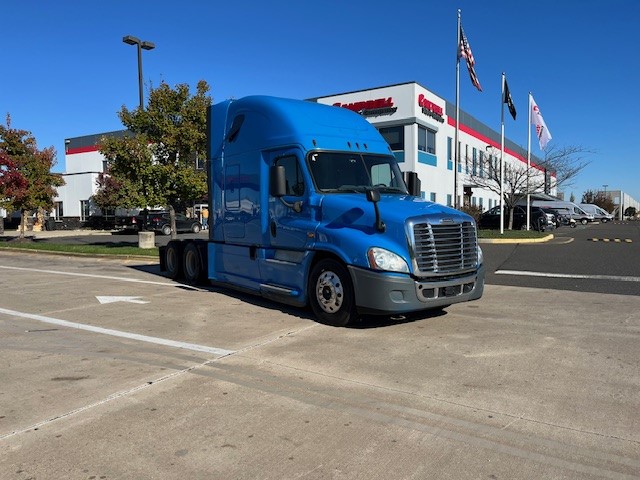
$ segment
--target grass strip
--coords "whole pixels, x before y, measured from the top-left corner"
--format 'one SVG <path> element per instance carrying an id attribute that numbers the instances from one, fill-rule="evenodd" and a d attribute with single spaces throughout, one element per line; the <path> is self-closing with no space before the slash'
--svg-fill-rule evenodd
<path id="1" fill-rule="evenodd" d="M 52 252 L 91 255 L 135 256 L 159 257 L 158 247 L 147 249 L 143 249 L 127 245 L 114 244 L 100 245 L 85 245 L 61 244 L 38 242 L 28 242 L 13 241 L 9 242 L 0 242 L 0 248 L 5 248 L 31 250 L 45 251 Z"/>
<path id="2" fill-rule="evenodd" d="M 507 239 L 531 239 L 542 238 L 550 234 L 547 232 L 540 232 L 533 230 L 525 231 L 527 230 L 504 230 L 504 234 L 500 234 L 500 230 L 494 230 L 485 229 L 481 230 L 478 230 L 478 238 L 485 239 L 498 239 L 502 238 Z"/>

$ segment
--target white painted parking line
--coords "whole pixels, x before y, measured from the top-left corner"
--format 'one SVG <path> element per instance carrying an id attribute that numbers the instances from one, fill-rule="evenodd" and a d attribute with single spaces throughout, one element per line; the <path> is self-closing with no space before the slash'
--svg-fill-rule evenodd
<path id="1" fill-rule="evenodd" d="M 96 296 L 96 298 L 100 304 L 104 304 L 120 302 L 139 304 L 147 304 L 151 302 L 142 300 L 141 300 L 139 296 Z"/>
<path id="2" fill-rule="evenodd" d="M 528 276 L 538 277 L 557 278 L 584 279 L 588 279 L 612 281 L 640 282 L 640 277 L 630 276 L 620 276 L 598 275 L 569 274 L 555 273 L 550 273 L 527 271 L 499 270 L 494 274 L 503 275 Z"/>
<path id="3" fill-rule="evenodd" d="M 128 282 L 166 286 L 184 286 L 179 284 L 175 283 L 151 281 L 125 277 L 119 277 L 102 275 L 81 273 L 50 270 L 28 268 L 7 266 L 0 266 L 1 269 L 24 271 L 61 275 L 106 279 Z"/>
<path id="4" fill-rule="evenodd" d="M 55 325 L 118 337 L 150 343 L 195 351 L 208 353 L 220 356 L 226 356 L 235 353 L 235 351 L 213 347 L 171 340 L 132 333 L 73 322 L 35 314 L 31 314 L 2 308 L 0 308 L 0 314 L 4 314 L 10 316 L 25 318 Z"/>

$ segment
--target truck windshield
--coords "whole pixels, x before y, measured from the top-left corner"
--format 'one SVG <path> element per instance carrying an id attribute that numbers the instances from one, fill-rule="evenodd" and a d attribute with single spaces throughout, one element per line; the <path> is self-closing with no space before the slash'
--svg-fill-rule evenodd
<path id="1" fill-rule="evenodd" d="M 382 193 L 393 193 L 408 194 L 407 190 L 400 170 L 394 157 L 387 155 L 371 155 L 355 153 L 329 152 L 314 152 L 309 155 L 309 164 L 312 177 L 317 190 L 324 193 L 357 192 L 363 192 L 374 187 Z"/>

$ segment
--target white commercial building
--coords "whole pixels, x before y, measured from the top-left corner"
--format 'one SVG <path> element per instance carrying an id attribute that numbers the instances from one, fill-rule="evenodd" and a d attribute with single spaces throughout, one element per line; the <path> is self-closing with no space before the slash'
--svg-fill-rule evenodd
<path id="1" fill-rule="evenodd" d="M 458 165 L 457 188 L 458 202 L 453 201 L 456 120 L 454 105 L 415 82 L 400 84 L 315 98 L 317 102 L 351 109 L 361 114 L 380 131 L 390 145 L 403 171 L 412 171 L 417 173 L 421 183 L 422 196 L 429 200 L 451 206 L 455 204 L 476 206 L 484 210 L 499 204 L 499 195 L 486 188 L 477 187 L 478 179 L 487 178 L 499 165 L 501 149 L 501 135 L 462 110 L 459 111 L 459 131 L 460 161 Z M 510 165 L 521 169 L 527 166 L 527 151 L 505 138 L 504 156 L 505 166 Z M 534 174 L 545 175 L 544 171 L 534 166 L 541 161 L 536 156 L 530 156 Z M 554 182 L 549 182 L 548 194 L 555 195 Z"/>
<path id="2" fill-rule="evenodd" d="M 105 136 L 124 136 L 125 130 L 65 139 L 65 172 L 61 175 L 65 181 L 65 185 L 57 189 L 58 194 L 54 200 L 54 208 L 53 215 L 57 221 L 63 221 L 66 228 L 76 228 L 90 224 L 92 219 L 99 217 L 102 221 L 105 217 L 98 207 L 93 203 L 92 198 L 98 188 L 98 179 L 100 174 L 106 172 L 106 159 L 99 151 L 99 140 Z M 98 226 L 103 222 L 99 221 L 94 223 Z"/>
<path id="3" fill-rule="evenodd" d="M 423 198 L 453 207 L 454 177 L 455 105 L 414 82 L 400 84 L 315 98 L 310 100 L 356 110 L 378 129 L 390 145 L 403 171 L 415 171 L 420 179 Z M 67 228 L 99 223 L 95 217 L 105 218 L 90 198 L 97 190 L 97 180 L 106 167 L 105 159 L 98 150 L 99 139 L 104 136 L 125 135 L 125 130 L 66 139 L 65 144 L 66 171 L 63 175 L 66 185 L 58 189 L 55 213 L 56 220 L 63 220 Z M 498 169 L 501 146 L 500 134 L 460 109 L 459 126 L 460 160 L 457 178 L 458 205 L 471 205 L 486 210 L 499 204 L 499 195 L 486 188 L 476 187 L 477 179 L 491 175 Z M 527 166 L 527 151 L 505 138 L 504 157 L 505 165 Z M 545 193 L 556 194 L 552 181 Z M 531 155 L 531 164 L 535 166 L 539 159 Z M 546 175 L 540 168 L 536 174 Z"/>

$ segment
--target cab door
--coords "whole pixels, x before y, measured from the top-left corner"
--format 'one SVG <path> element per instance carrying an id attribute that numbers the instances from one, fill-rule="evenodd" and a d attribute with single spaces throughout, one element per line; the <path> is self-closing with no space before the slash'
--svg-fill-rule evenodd
<path id="1" fill-rule="evenodd" d="M 300 153 L 296 150 L 272 153 L 269 166 L 284 166 L 286 175 L 286 195 L 281 199 L 269 196 L 269 203 L 268 234 L 270 246 L 283 249 L 302 250 L 306 249 L 315 238 L 315 231 L 317 223 L 314 219 L 314 211 L 309 204 L 309 194 L 308 179 L 305 174 Z"/>

